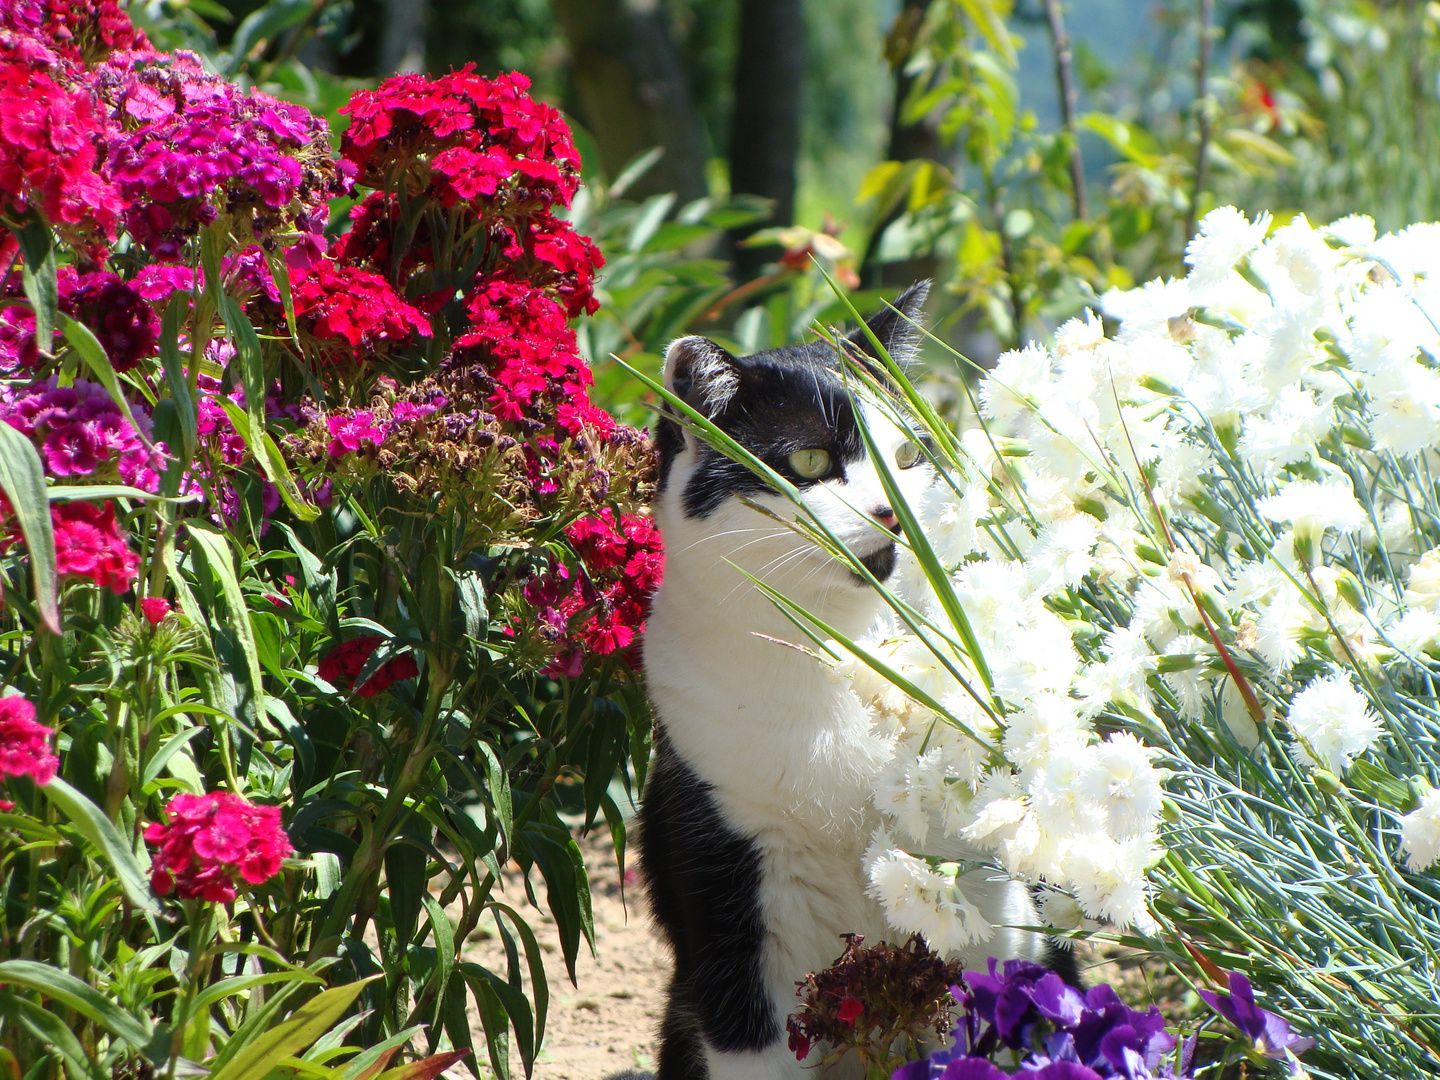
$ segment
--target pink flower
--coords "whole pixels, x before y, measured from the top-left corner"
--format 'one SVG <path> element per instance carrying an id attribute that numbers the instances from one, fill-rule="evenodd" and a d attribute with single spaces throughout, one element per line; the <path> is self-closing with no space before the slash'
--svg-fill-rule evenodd
<path id="1" fill-rule="evenodd" d="M 359 451 L 366 442 L 374 446 L 381 446 L 386 439 L 388 425 L 376 426 L 374 414 L 368 410 L 361 410 L 352 414 L 332 415 L 326 421 L 332 439 L 326 450 L 332 458 Z"/>
<path id="2" fill-rule="evenodd" d="M 145 597 L 138 602 L 143 615 L 152 627 L 160 625 L 168 616 L 173 608 L 168 600 L 158 597 Z"/>
<path id="3" fill-rule="evenodd" d="M 48 784 L 55 776 L 59 762 L 49 744 L 55 730 L 35 722 L 36 711 L 33 704 L 22 696 L 0 696 L 0 776 L 29 775 L 37 785 Z"/>
<path id="4" fill-rule="evenodd" d="M 114 504 L 108 500 L 102 508 L 87 502 L 66 502 L 52 505 L 51 511 L 57 559 L 56 568 L 60 574 L 87 577 L 100 587 L 107 587 L 119 595 L 128 589 L 138 573 L 139 559 L 129 548 L 116 523 Z"/>
<path id="5" fill-rule="evenodd" d="M 24 388 L 7 390 L 0 398 L 0 418 L 36 442 L 49 475 L 56 478 L 89 477 L 119 481 L 151 492 L 158 491 L 165 458 L 163 444 L 147 444 L 149 420 L 140 406 L 131 408 L 142 430 L 133 427 L 102 385 L 77 378 L 71 386 L 61 387 L 54 377 Z"/>
<path id="6" fill-rule="evenodd" d="M 229 902 L 236 898 L 238 880 L 256 886 L 279 873 L 283 860 L 294 850 L 282 826 L 279 807 L 258 806 L 235 794 L 212 793 L 201 796 L 180 793 L 165 808 L 168 823 L 151 823 L 145 831 L 146 842 L 159 847 L 152 865 L 151 885 L 159 896 L 175 891 L 181 899 L 201 899 L 212 902 Z"/>

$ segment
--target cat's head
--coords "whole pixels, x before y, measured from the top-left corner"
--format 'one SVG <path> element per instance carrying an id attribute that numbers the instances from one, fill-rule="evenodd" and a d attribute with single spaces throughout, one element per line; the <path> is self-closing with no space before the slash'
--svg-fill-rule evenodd
<path id="1" fill-rule="evenodd" d="M 917 497 L 929 480 L 923 452 L 868 394 L 829 344 L 820 341 L 737 357 L 704 337 L 683 337 L 667 350 L 663 380 L 670 390 L 802 491 L 808 507 L 883 581 L 895 568 L 898 524 L 859 431 L 863 423 L 907 494 Z M 798 600 L 819 590 L 827 596 L 837 585 L 864 590 L 864 579 L 754 507 L 758 505 L 791 522 L 797 510 L 750 470 L 687 432 L 673 416 L 665 413 L 658 423 L 654 438 L 660 455 L 660 490 L 656 516 L 666 537 L 667 578 L 685 564 L 735 563 Z M 866 323 L 896 362 L 903 364 L 914 355 L 918 336 L 911 321 L 919 317 L 929 286 L 920 282 Z M 848 352 L 862 364 L 875 360 L 875 350 L 863 327 L 846 338 Z"/>

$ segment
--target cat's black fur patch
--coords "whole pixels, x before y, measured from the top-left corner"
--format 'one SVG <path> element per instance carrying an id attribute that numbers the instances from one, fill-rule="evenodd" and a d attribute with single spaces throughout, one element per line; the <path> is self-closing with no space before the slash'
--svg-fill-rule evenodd
<path id="1" fill-rule="evenodd" d="M 712 341 L 703 344 L 711 380 L 718 374 L 734 384 L 730 393 L 709 397 L 698 383 L 705 373 L 688 371 L 677 377 L 671 388 L 706 413 L 717 426 L 800 489 L 823 480 L 843 479 L 844 466 L 863 459 L 865 452 L 841 359 L 826 342 L 793 345 L 737 359 Z M 698 463 L 683 493 L 682 503 L 687 517 L 705 518 L 730 496 L 763 494 L 768 490 L 766 483 L 746 467 L 702 443 Z M 928 292 L 928 283 L 919 283 L 896 298 L 894 309 L 888 307 L 866 322 L 870 330 L 897 362 L 906 362 L 916 333 L 907 318 L 917 318 Z M 654 436 L 659 459 L 659 488 L 664 491 L 674 459 L 684 447 L 683 428 L 673 416 L 661 413 Z M 808 448 L 824 449 L 831 454 L 834 469 L 825 477 L 806 479 L 795 474 L 788 464 L 789 454 Z M 849 335 L 850 353 L 857 360 L 876 357 L 876 349 L 863 328 Z"/>
<path id="2" fill-rule="evenodd" d="M 656 753 L 639 813 L 640 862 L 651 910 L 674 951 L 675 966 L 663 1028 L 657 1080 L 704 1080 L 707 1074 L 701 1038 L 719 1052 L 760 1050 L 780 1037 L 780 1026 L 762 978 L 764 927 L 759 900 L 762 870 L 760 853 L 754 842 L 732 830 L 717 808 L 707 787 L 675 753 L 662 727 L 657 729 Z"/>

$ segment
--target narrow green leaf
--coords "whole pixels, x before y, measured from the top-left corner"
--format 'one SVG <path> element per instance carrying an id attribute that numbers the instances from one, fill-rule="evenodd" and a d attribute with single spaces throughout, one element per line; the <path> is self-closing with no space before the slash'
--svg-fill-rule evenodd
<path id="1" fill-rule="evenodd" d="M 285 1058 L 299 1053 L 324 1034 L 346 1011 L 374 976 L 324 991 L 296 1010 L 289 1019 L 261 1034 L 217 1072 L 209 1080 L 265 1080 L 273 1068 Z"/>
<path id="2" fill-rule="evenodd" d="M 110 1080 L 112 1073 L 86 1053 L 75 1034 L 66 1024 L 62 1016 L 16 994 L 0 992 L 0 1015 L 11 1017 L 30 1032 L 35 1038 L 55 1052 L 66 1065 L 71 1080 L 78 1080 L 83 1077 L 93 1080 Z"/>
<path id="3" fill-rule="evenodd" d="M 266 712 L 259 654 L 249 612 L 234 567 L 231 544 L 226 537 L 192 521 L 188 523 L 188 531 L 192 541 L 203 554 L 212 574 L 219 580 L 231 614 L 230 625 L 235 631 L 244 653 L 249 677 L 250 697 L 242 706 L 248 705 L 246 719 L 258 730 L 264 720 Z"/>
<path id="4" fill-rule="evenodd" d="M 96 378 L 105 388 L 143 442 L 150 446 L 150 441 L 143 428 L 137 422 L 130 403 L 122 388 L 118 377 L 103 347 L 90 328 L 61 312 L 58 317 L 67 343 L 79 354 Z"/>
<path id="5" fill-rule="evenodd" d="M 544 967 L 542 950 L 532 929 L 516 910 L 500 901 L 492 901 L 489 906 L 499 915 L 503 913 L 508 919 L 524 945 L 530 975 L 535 1019 L 535 1046 L 543 1046 L 548 1012 L 549 993 L 547 976 Z M 526 1061 L 527 1077 L 534 1062 Z"/>
<path id="6" fill-rule="evenodd" d="M 53 356 L 53 338 L 58 308 L 58 290 L 57 269 L 53 233 L 43 221 L 33 219 L 15 233 L 23 255 L 22 286 L 35 315 L 35 335 L 37 347 L 45 357 Z"/>
<path id="7" fill-rule="evenodd" d="M 276 247 L 265 251 L 267 263 L 280 296 L 288 330 L 297 349 L 300 349 L 293 296 L 293 291 L 284 249 Z"/>
<path id="8" fill-rule="evenodd" d="M 143 1014 L 134 1014 L 122 1008 L 108 997 L 70 973 L 51 964 L 22 960 L 0 961 L 0 985 L 23 986 L 77 1011 L 111 1034 L 122 1038 L 138 1050 L 144 1050 L 152 1039 L 153 1029 L 148 1017 Z"/>
<path id="9" fill-rule="evenodd" d="M 455 945 L 454 929 L 444 911 L 436 900 L 425 890 L 422 899 L 434 935 L 437 958 L 436 972 L 434 977 L 437 983 L 436 1001 L 443 1001 L 448 984 L 457 956 Z"/>
<path id="10" fill-rule="evenodd" d="M 222 979 L 208 986 L 196 997 L 193 1007 L 194 1012 L 198 1014 L 227 998 L 255 987 L 277 983 L 299 981 L 324 985 L 324 980 L 312 972 L 300 968 L 282 971 L 243 975 Z"/>
<path id="11" fill-rule="evenodd" d="M 154 914 L 160 910 L 150 889 L 147 871 L 115 825 L 93 801 L 58 776 L 41 789 L 48 800 L 64 813 L 76 830 L 101 852 L 114 870 L 129 902 L 138 910 Z"/>
<path id="12" fill-rule="evenodd" d="M 170 298 L 162 317 L 160 355 L 168 389 L 176 407 L 182 438 L 180 466 L 184 467 L 195 457 L 198 439 L 198 415 L 197 406 L 186 378 L 179 347 L 180 332 L 189 306 L 187 294 L 177 291 Z"/>
<path id="13" fill-rule="evenodd" d="M 196 726 L 170 737 L 146 764 L 142 777 L 142 785 L 148 785 L 158 777 L 172 757 L 194 738 L 208 729 L 200 726 Z"/>
<path id="14" fill-rule="evenodd" d="M 46 491 L 44 467 L 38 452 L 30 440 L 8 423 L 0 422 L 0 489 L 9 501 L 19 524 L 30 558 L 36 602 L 44 628 L 55 634 L 61 633 L 58 601 L 58 579 L 52 521 Z"/>
<path id="15" fill-rule="evenodd" d="M 510 1074 L 509 1059 L 509 1017 L 502 1002 L 491 983 L 481 974 L 470 975 L 467 970 L 466 981 L 470 987 L 480 1013 L 482 1027 L 485 1034 L 487 1052 L 492 1068 L 499 1080 L 509 1080 Z M 479 967 L 467 963 L 464 968 Z"/>
<path id="16" fill-rule="evenodd" d="M 255 427 L 253 416 L 229 400 L 221 398 L 219 402 L 233 425 L 251 450 L 265 475 L 276 487 L 287 507 L 301 520 L 309 521 L 318 518 L 319 509 L 304 499 L 276 443 L 263 426 Z"/>
<path id="17" fill-rule="evenodd" d="M 83 501 L 97 501 L 105 499 L 123 498 L 151 502 L 162 502 L 172 504 L 186 504 L 196 501 L 194 497 L 170 497 L 162 496 L 137 488 L 126 485 L 56 485 L 46 490 L 50 502 Z"/>

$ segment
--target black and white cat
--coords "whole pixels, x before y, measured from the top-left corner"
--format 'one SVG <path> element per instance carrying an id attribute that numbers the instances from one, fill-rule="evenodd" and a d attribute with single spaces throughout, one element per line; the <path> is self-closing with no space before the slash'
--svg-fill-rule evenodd
<path id="1" fill-rule="evenodd" d="M 846 565 L 745 501 L 793 521 L 797 510 L 746 468 L 705 445 L 666 416 L 655 431 L 661 462 L 655 517 L 665 538 L 666 564 L 643 643 L 646 677 L 656 717 L 656 758 L 640 810 L 641 862 L 653 913 L 674 951 L 675 964 L 658 1059 L 658 1080 L 776 1080 L 805 1074 L 786 1044 L 785 1018 L 796 1006 L 796 981 L 832 962 L 842 949 L 841 933 L 860 932 L 872 942 L 891 936 L 878 903 L 866 893 L 861 859 L 877 820 L 871 805 L 872 782 L 894 752 L 843 682 L 807 652 L 787 645 L 802 636 L 737 567 L 753 574 L 847 635 L 860 637 L 882 609 L 874 590 Z M 932 477 L 904 431 L 855 392 L 832 348 L 823 343 L 792 346 L 738 359 L 707 339 L 687 336 L 668 348 L 665 367 L 666 386 L 804 491 L 806 502 L 882 581 L 896 567 L 898 526 L 858 430 L 864 424 L 915 502 Z M 979 965 L 986 956 L 1044 958 L 1045 939 L 1013 928 L 1039 922 L 1026 887 L 981 871 L 965 879 L 966 893 L 998 929 L 966 962 Z M 909 317 L 918 316 L 928 285 L 910 288 L 868 326 L 901 363 L 916 345 Z M 862 330 L 849 339 L 859 353 L 873 351 Z"/>

